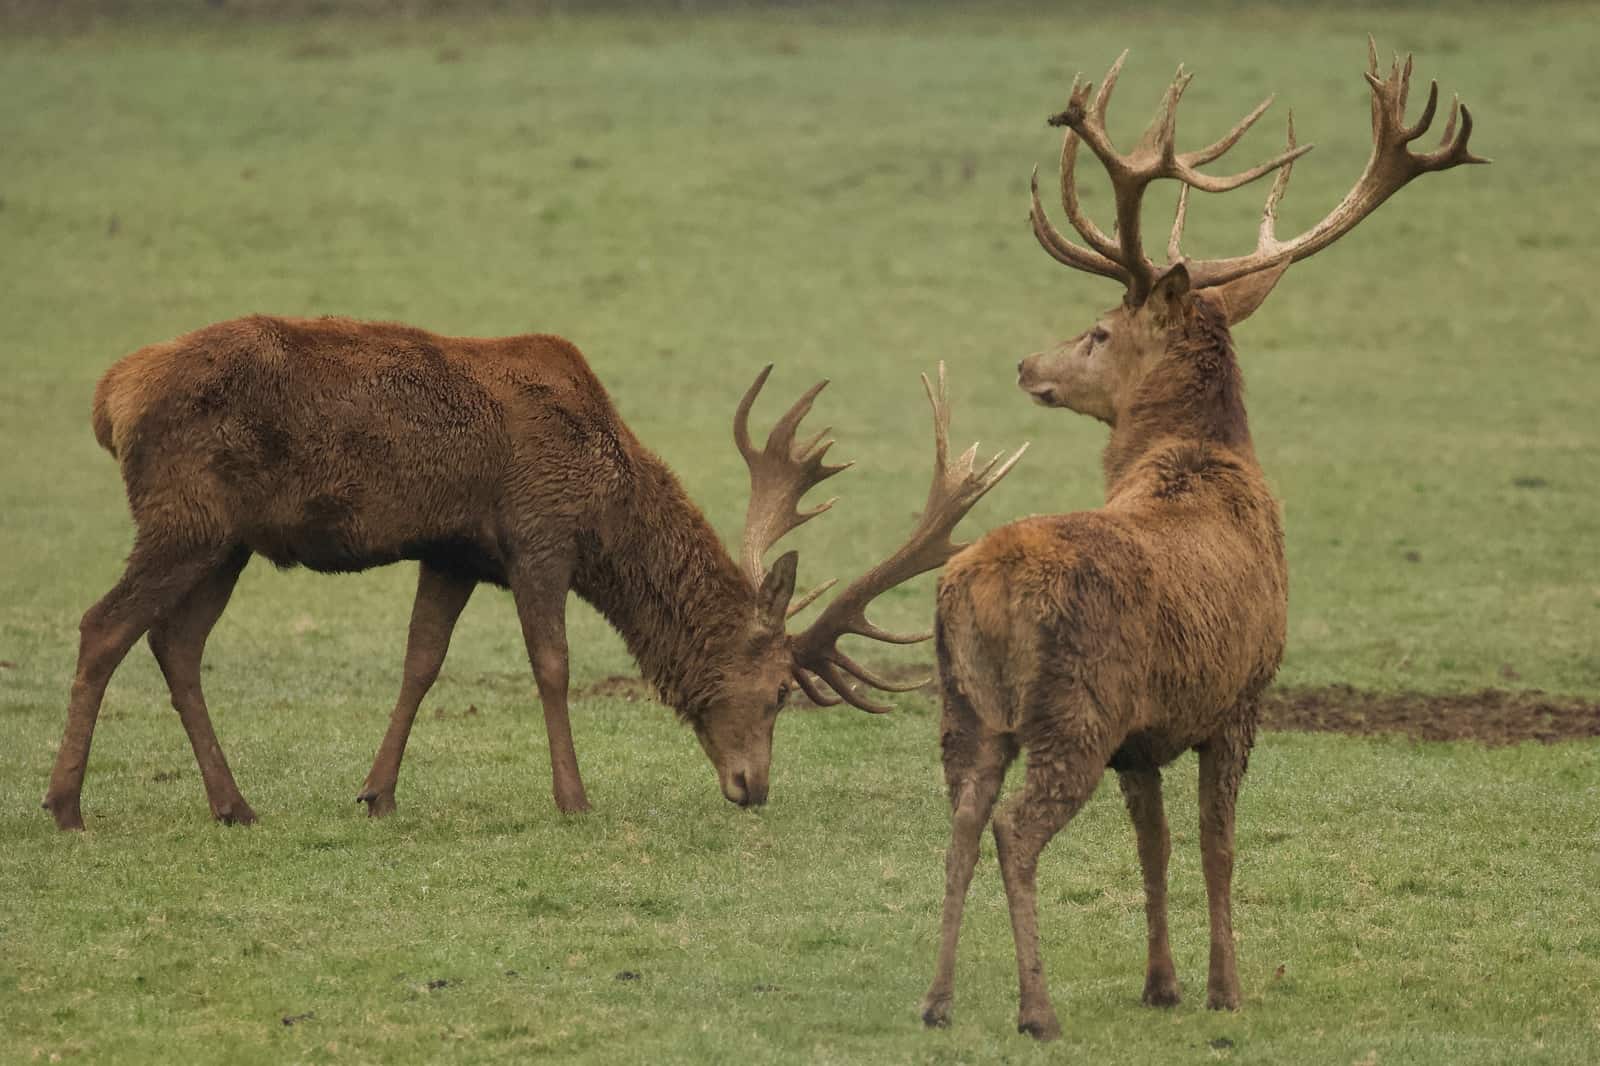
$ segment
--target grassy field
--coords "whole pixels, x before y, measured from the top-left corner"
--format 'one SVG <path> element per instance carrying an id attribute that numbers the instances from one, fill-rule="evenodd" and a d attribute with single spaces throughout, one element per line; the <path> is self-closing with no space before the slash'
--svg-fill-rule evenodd
<path id="1" fill-rule="evenodd" d="M 218 15 L 64 31 L 0 28 L 0 911 L 0 1060 L 292 1062 L 931 1062 L 1588 1063 L 1600 1058 L 1600 743 L 1508 748 L 1303 735 L 1263 737 L 1241 802 L 1237 910 L 1245 1010 L 1234 1016 L 1203 1011 L 1204 904 L 1197 855 L 1192 761 L 1172 772 L 1173 939 L 1187 1002 L 1169 1014 L 1139 1008 L 1144 920 L 1131 832 L 1113 788 L 1089 805 L 1041 863 L 1042 930 L 1066 1040 L 1046 1050 L 1014 1035 L 1015 985 L 1003 896 L 989 850 L 972 891 L 952 1030 L 925 1034 L 914 1011 L 931 971 L 947 824 L 929 699 L 912 694 L 887 719 L 840 711 L 788 715 L 778 729 L 771 806 L 757 815 L 726 805 L 692 738 L 664 709 L 607 694 L 580 697 L 573 718 L 594 814 L 561 820 L 550 805 L 542 726 L 509 600 L 486 589 L 469 607 L 410 748 L 394 819 L 369 824 L 353 803 L 393 700 L 415 572 L 408 566 L 340 580 L 252 565 L 209 646 L 206 686 L 220 737 L 262 824 L 245 832 L 211 826 L 191 755 L 149 653 L 136 648 L 111 686 L 85 788 L 86 835 L 59 836 L 37 806 L 61 727 L 80 613 L 115 580 L 131 534 L 116 470 L 87 427 L 92 382 L 121 353 L 247 311 L 396 318 L 447 333 L 561 332 L 581 345 L 637 433 L 666 458 L 728 539 L 742 520 L 745 473 L 728 434 L 734 402 L 761 364 L 778 362 L 774 393 L 833 378 L 818 410 L 858 466 L 836 482 L 842 503 L 798 535 L 803 580 L 857 572 L 896 540 L 921 502 L 930 444 L 917 372 L 948 361 L 958 438 L 1035 446 L 967 526 L 1098 503 L 1100 426 L 1025 404 L 1011 373 L 1018 357 L 1082 326 L 1117 290 L 1053 265 L 1023 225 L 1028 169 L 1050 170 L 1059 143 L 1043 124 L 1079 69 L 1096 77 L 1123 46 L 1133 49 L 1112 113 L 1113 134 L 1134 136 L 1180 58 L 1200 74 L 1183 102 L 1183 137 L 1208 141 L 1272 89 L 1317 149 L 1298 167 L 1280 228 L 1291 233 L 1331 208 L 1359 172 L 1368 140 L 1363 35 L 1369 29 L 1472 104 L 1489 167 L 1423 178 L 1335 248 L 1292 270 L 1264 311 L 1239 330 L 1258 452 L 1285 505 L 1293 582 L 1286 684 L 1455 693 L 1494 685 L 1600 698 L 1597 308 L 1587 277 L 1600 232 L 1591 185 L 1600 136 L 1596 22 L 1582 6 L 1320 13 L 1262 8 L 1108 16 L 909 6 L 697 15 L 237 23 Z M 1254 190 L 1192 203 L 1190 252 L 1221 255 L 1250 245 L 1260 201 Z M 623 647 L 595 615 L 572 610 L 575 685 L 633 672 Z M 886 625 L 926 622 L 927 578 L 884 599 Z M 1279 117 L 1235 151 L 1265 155 L 1282 135 Z"/>

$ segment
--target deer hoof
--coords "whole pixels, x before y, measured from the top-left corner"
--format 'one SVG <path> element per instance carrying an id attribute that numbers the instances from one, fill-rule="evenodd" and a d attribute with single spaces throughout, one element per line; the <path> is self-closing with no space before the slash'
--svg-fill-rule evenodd
<path id="1" fill-rule="evenodd" d="M 1062 1032 L 1059 1022 L 1053 1013 L 1041 1015 L 1019 1017 L 1018 1032 L 1029 1036 L 1041 1042 L 1049 1042 L 1060 1038 Z"/>
<path id="2" fill-rule="evenodd" d="M 82 831 L 84 826 L 79 803 L 76 797 L 70 800 L 61 800 L 46 796 L 41 804 L 41 808 L 51 813 L 59 831 Z"/>
<path id="3" fill-rule="evenodd" d="M 1164 980 L 1148 980 L 1142 995 L 1142 1003 L 1149 1007 L 1168 1008 L 1177 1006 L 1181 999 L 1179 988 L 1175 980 L 1168 978 Z"/>
<path id="4" fill-rule="evenodd" d="M 1237 1011 L 1240 1006 L 1240 996 L 1237 989 L 1213 989 L 1208 991 L 1207 1002 L 1207 1008 L 1211 1010 L 1224 1011 Z"/>
<path id="5" fill-rule="evenodd" d="M 925 1027 L 942 1029 L 950 1026 L 952 1017 L 952 999 L 948 995 L 939 997 L 930 997 L 924 1001 L 921 1012 L 921 1018 Z"/>
<path id="6" fill-rule="evenodd" d="M 585 796 L 581 795 L 575 797 L 565 797 L 557 796 L 555 802 L 560 813 L 569 815 L 585 813 L 590 810 L 590 806 Z"/>
<path id="7" fill-rule="evenodd" d="M 257 820 L 257 816 L 244 800 L 240 799 L 219 809 L 215 813 L 215 819 L 225 825 L 230 826 L 246 826 L 254 824 Z"/>
<path id="8" fill-rule="evenodd" d="M 381 793 L 369 790 L 363 793 L 357 797 L 357 802 L 366 804 L 368 818 L 380 818 L 392 814 L 397 809 L 393 793 Z"/>

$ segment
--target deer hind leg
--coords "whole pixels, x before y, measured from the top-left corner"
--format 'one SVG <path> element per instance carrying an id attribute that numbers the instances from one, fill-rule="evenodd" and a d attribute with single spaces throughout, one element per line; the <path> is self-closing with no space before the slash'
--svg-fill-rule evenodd
<path id="1" fill-rule="evenodd" d="M 543 566 L 523 560 L 512 577 L 512 589 L 532 669 L 543 707 L 552 768 L 552 786 L 556 807 L 563 813 L 582 813 L 589 808 L 576 757 L 568 714 L 568 652 L 565 629 L 565 604 L 570 585 L 571 564 L 546 560 Z"/>
<path id="2" fill-rule="evenodd" d="M 394 793 L 403 756 L 418 708 L 439 674 L 456 623 L 476 584 L 472 579 L 456 576 L 423 563 L 420 568 L 418 586 L 409 629 L 401 690 L 384 737 L 357 801 L 366 804 L 369 817 L 380 817 L 395 811 Z"/>
<path id="3" fill-rule="evenodd" d="M 173 704 L 193 748 L 213 818 L 225 824 L 251 825 L 257 818 L 239 790 L 211 724 L 201 685 L 201 663 L 207 638 L 226 607 L 238 577 L 250 557 L 249 549 L 237 548 L 199 582 L 177 606 L 159 618 L 149 629 L 147 641 L 167 681 Z"/>
<path id="4" fill-rule="evenodd" d="M 1036 897 L 1036 869 L 1039 856 L 1052 837 L 1075 815 L 1093 793 L 1104 770 L 1108 753 L 1084 741 L 1069 728 L 1042 730 L 1043 735 L 1027 737 L 1027 776 L 1022 792 L 1008 800 L 993 820 L 994 834 L 1012 922 L 1019 977 L 1018 1030 L 1043 1041 L 1058 1038 L 1061 1030 L 1048 992 L 1039 945 Z"/>
<path id="5" fill-rule="evenodd" d="M 95 725 L 107 684 L 128 651 L 163 613 L 173 608 L 226 556 L 222 549 L 170 546 L 142 537 L 135 544 L 123 576 L 109 592 L 85 613 L 80 624 L 80 648 L 70 696 L 66 726 L 42 806 L 52 814 L 59 829 L 83 829 L 80 795 Z"/>
<path id="6" fill-rule="evenodd" d="M 1241 1005 L 1231 918 L 1231 885 L 1234 857 L 1235 802 L 1245 772 L 1251 739 L 1251 728 L 1222 733 L 1199 747 L 1199 804 L 1202 859 L 1208 898 L 1210 925 L 1210 953 L 1207 1008 L 1236 1010 Z"/>
<path id="7" fill-rule="evenodd" d="M 1008 767 L 1017 753 L 1014 738 L 985 731 L 962 696 L 947 688 L 941 733 L 944 770 L 952 812 L 952 838 L 946 857 L 946 875 L 939 947 L 934 978 L 921 1006 L 922 1021 L 931 1028 L 949 1025 L 953 1002 L 955 959 L 965 900 L 977 861 L 982 831 L 988 823 Z"/>
<path id="8" fill-rule="evenodd" d="M 1181 999 L 1168 937 L 1167 914 L 1167 873 L 1170 854 L 1170 836 L 1163 805 L 1160 770 L 1148 769 L 1119 771 L 1119 784 L 1136 831 L 1138 852 L 1144 884 L 1148 933 L 1148 956 L 1146 977 L 1142 1000 L 1146 1005 L 1166 1007 L 1176 1005 Z"/>

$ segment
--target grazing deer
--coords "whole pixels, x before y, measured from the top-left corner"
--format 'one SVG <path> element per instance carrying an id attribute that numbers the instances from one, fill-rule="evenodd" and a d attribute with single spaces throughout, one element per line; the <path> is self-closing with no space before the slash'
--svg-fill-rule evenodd
<path id="1" fill-rule="evenodd" d="M 1196 171 L 1232 147 L 1268 106 L 1265 102 L 1210 148 L 1180 154 L 1174 147 L 1175 110 L 1190 78 L 1180 68 L 1154 121 L 1132 152 L 1118 153 L 1105 132 L 1106 107 L 1126 52 L 1088 105 L 1089 85 L 1076 81 L 1068 108 L 1049 122 L 1066 128 L 1061 157 L 1062 206 L 1088 248 L 1071 243 L 1046 220 L 1034 180 L 1031 221 L 1042 247 L 1063 264 L 1123 282 L 1126 298 L 1087 331 L 1019 364 L 1019 386 L 1039 403 L 1092 415 L 1112 427 L 1104 458 L 1107 504 L 1097 511 L 1024 519 L 991 532 L 947 564 L 938 591 L 936 629 L 944 707 L 940 738 L 953 818 L 936 973 L 921 1010 L 926 1025 L 943 1026 L 951 1017 L 956 940 L 980 840 L 1010 762 L 1026 748 L 1026 785 L 992 819 L 1012 923 L 1020 982 L 1019 1030 L 1047 1040 L 1061 1031 L 1045 984 L 1036 925 L 1035 870 L 1040 852 L 1092 794 L 1106 766 L 1115 768 L 1136 831 L 1148 921 L 1147 1005 L 1174 1005 L 1180 997 L 1166 931 L 1167 834 L 1159 769 L 1192 747 L 1199 752 L 1200 835 L 1211 928 L 1207 1006 L 1220 1010 L 1239 1006 L 1230 906 L 1235 801 L 1253 739 L 1259 694 L 1279 666 L 1285 638 L 1287 576 L 1279 511 L 1254 455 L 1229 328 L 1256 310 L 1289 265 L 1330 245 L 1417 175 L 1482 160 L 1467 151 L 1471 114 L 1454 104 L 1440 148 L 1420 155 L 1406 147 L 1427 130 L 1438 102 L 1436 84 L 1416 125 L 1404 123 L 1411 59 L 1380 78 L 1373 47 L 1367 80 L 1372 87 L 1373 152 L 1357 185 L 1327 218 L 1293 241 L 1275 237 L 1275 219 L 1294 161 L 1311 147 L 1296 147 L 1291 119 L 1287 149 L 1268 162 L 1227 178 Z M 1223 193 L 1276 170 L 1254 253 L 1230 259 L 1191 262 L 1178 251 L 1189 189 Z M 1101 159 L 1115 187 L 1116 237 L 1109 237 L 1080 211 L 1074 185 L 1074 163 L 1080 139 Z M 1141 246 L 1140 208 L 1144 190 L 1160 177 L 1183 185 L 1165 267 L 1154 264 Z"/>
<path id="2" fill-rule="evenodd" d="M 753 482 L 740 567 L 667 467 L 632 435 L 577 348 L 559 337 L 446 338 L 402 325 L 254 317 L 224 322 L 134 353 L 114 365 L 98 384 L 92 413 L 96 437 L 119 461 L 137 532 L 123 578 L 85 614 L 65 733 L 43 803 L 62 829 L 81 828 L 80 792 L 96 718 L 109 677 L 133 644 L 145 633 L 193 746 L 212 813 L 227 824 L 253 821 L 212 729 L 200 685 L 203 647 L 249 557 L 256 553 L 279 565 L 346 573 L 410 558 L 421 562 L 398 702 L 360 798 L 372 816 L 392 811 L 400 761 L 419 705 L 438 673 L 456 620 L 480 581 L 510 588 L 543 706 L 557 808 L 571 813 L 588 807 L 568 722 L 565 605 L 570 590 L 594 605 L 621 634 L 650 682 L 696 733 L 729 800 L 743 806 L 766 802 L 773 724 L 794 682 L 818 702 L 885 711 L 852 683 L 899 691 L 840 651 L 835 642 L 847 632 L 889 642 L 928 638 L 890 634 L 866 622 L 865 607 L 883 591 L 943 563 L 954 551 L 949 531 L 1016 461 L 974 469 L 974 451 L 945 464 L 948 411 L 942 377 L 933 404 L 937 463 L 926 509 L 906 544 L 832 600 L 808 629 L 789 635 L 784 621 L 824 589 L 792 603 L 797 557 L 789 551 L 766 573 L 761 557 L 784 533 L 830 507 L 795 510 L 806 490 L 846 468 L 822 461 L 832 441 L 795 442 L 795 431 L 825 382 L 811 388 L 777 423 L 762 451 L 749 442 L 748 414 L 772 367 L 762 371 L 739 404 L 734 430 Z"/>

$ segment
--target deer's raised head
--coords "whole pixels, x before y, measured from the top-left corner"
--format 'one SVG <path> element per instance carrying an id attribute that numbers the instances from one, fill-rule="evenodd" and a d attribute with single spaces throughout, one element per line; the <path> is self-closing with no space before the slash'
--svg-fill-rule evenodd
<path id="1" fill-rule="evenodd" d="M 1117 59 L 1090 102 L 1091 85 L 1077 77 L 1067 108 L 1048 121 L 1065 130 L 1060 162 L 1062 208 L 1087 247 L 1072 242 L 1053 227 L 1043 211 L 1034 170 L 1030 218 L 1035 236 L 1050 255 L 1067 266 L 1121 281 L 1126 290 L 1122 304 L 1102 314 L 1091 329 L 1019 363 L 1019 386 L 1044 405 L 1066 407 L 1113 423 L 1145 373 L 1192 323 L 1195 302 L 1202 299 L 1229 325 L 1243 320 L 1260 305 L 1289 265 L 1312 255 L 1336 241 L 1414 177 L 1465 163 L 1488 163 L 1467 149 L 1473 120 L 1467 108 L 1454 99 L 1438 148 L 1419 154 L 1408 147 L 1430 128 L 1438 104 L 1436 82 L 1416 124 L 1404 121 L 1413 59 L 1396 60 L 1386 76 L 1380 75 L 1375 44 L 1369 36 L 1369 64 L 1365 77 L 1370 86 L 1373 146 L 1365 171 L 1341 203 L 1319 223 L 1289 241 L 1275 236 L 1276 216 L 1295 161 L 1313 146 L 1296 144 L 1291 112 L 1285 150 L 1266 162 L 1227 177 L 1201 173 L 1197 168 L 1213 162 L 1230 149 L 1272 104 L 1270 96 L 1213 145 L 1183 154 L 1175 150 L 1176 112 L 1191 77 L 1180 67 L 1153 121 L 1130 153 L 1118 153 L 1105 132 L 1106 108 L 1127 52 Z M 1189 260 L 1179 251 L 1190 189 L 1224 193 L 1276 171 L 1267 199 L 1254 253 L 1218 260 Z M 1116 223 L 1110 237 L 1080 210 L 1073 171 L 1080 142 L 1087 144 L 1107 170 L 1115 194 Z M 1164 265 L 1155 263 L 1143 250 L 1141 200 L 1150 183 L 1165 177 L 1182 185 Z"/>
<path id="2" fill-rule="evenodd" d="M 896 551 L 840 592 L 805 630 L 789 631 L 787 620 L 811 604 L 836 583 L 829 581 L 796 598 L 797 552 L 785 552 L 768 571 L 763 561 L 768 550 L 786 533 L 831 508 L 834 498 L 805 511 L 799 503 L 809 490 L 852 464 L 826 464 L 827 429 L 797 443 L 797 429 L 827 381 L 814 385 L 776 422 L 763 448 L 753 445 L 748 426 L 750 412 L 773 367 L 763 369 L 740 402 L 734 422 L 735 440 L 750 470 L 751 489 L 740 563 L 755 592 L 743 649 L 724 669 L 716 698 L 694 724 L 698 739 L 717 770 L 725 797 L 741 805 L 761 804 L 766 800 L 773 733 L 777 715 L 797 687 L 819 707 L 846 703 L 876 714 L 891 709 L 867 696 L 862 686 L 893 692 L 918 688 L 923 681 L 896 682 L 875 673 L 840 650 L 836 642 L 848 633 L 899 645 L 929 639 L 932 633 L 898 634 L 881 629 L 866 618 L 866 606 L 884 591 L 941 565 L 964 545 L 953 544 L 949 534 L 975 503 L 1005 476 L 1027 447 L 976 467 L 976 443 L 951 464 L 947 453 L 948 407 L 942 363 L 936 387 L 922 376 L 933 414 L 936 460 L 928 499 L 915 529 Z"/>

